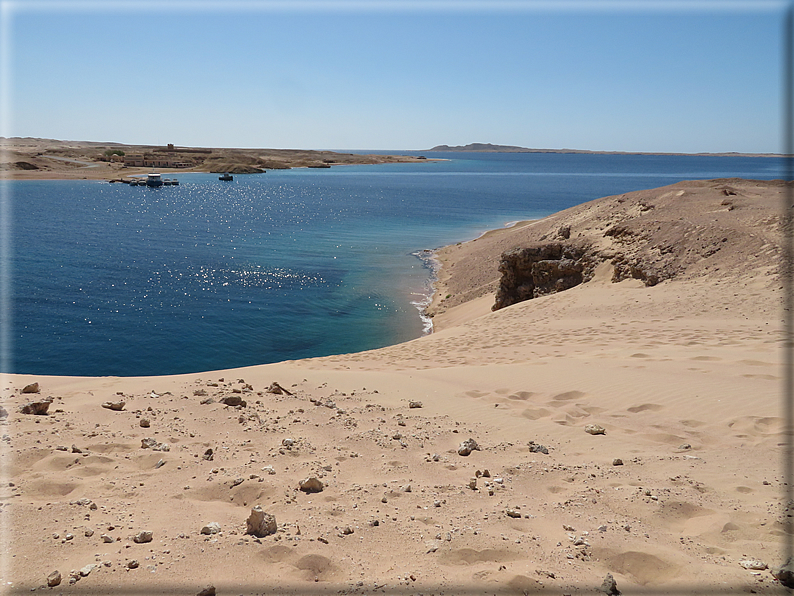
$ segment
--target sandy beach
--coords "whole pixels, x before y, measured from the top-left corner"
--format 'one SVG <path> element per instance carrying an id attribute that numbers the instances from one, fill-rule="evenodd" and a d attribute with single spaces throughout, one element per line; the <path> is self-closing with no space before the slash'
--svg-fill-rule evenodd
<path id="1" fill-rule="evenodd" d="M 609 573 L 622 593 L 786 593 L 769 569 L 783 564 L 784 519 L 782 361 L 783 333 L 780 216 L 785 183 L 732 179 L 691 182 L 601 199 L 439 250 L 438 290 L 428 311 L 437 330 L 429 336 L 373 351 L 236 369 L 164 377 L 92 378 L 4 375 L 0 517 L 3 521 L 1 582 L 6 592 L 189 594 L 461 594 L 596 594 Z M 550 243 L 581 249 L 583 283 L 492 311 L 501 282 L 500 259 L 505 251 Z M 255 505 L 274 518 L 274 523 L 246 523 Z M 50 399 L 45 415 L 22 413 L 25 404 Z M 39 393 L 22 393 L 35 382 Z"/>

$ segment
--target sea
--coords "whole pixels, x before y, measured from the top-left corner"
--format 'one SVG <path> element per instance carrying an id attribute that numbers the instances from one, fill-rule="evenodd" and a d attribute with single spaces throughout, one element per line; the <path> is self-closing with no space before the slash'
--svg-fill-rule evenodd
<path id="1" fill-rule="evenodd" d="M 428 159 L 419 163 L 345 166 L 319 169 L 272 170 L 262 174 L 236 175 L 231 183 L 220 181 L 217 174 L 175 173 L 179 186 L 149 188 L 95 181 L 5 181 L 10 208 L 11 249 L 5 256 L 11 272 L 9 345 L 2 372 L 81 376 L 150 376 L 215 370 L 367 350 L 409 340 L 433 331 L 422 311 L 432 293 L 433 263 L 426 251 L 474 238 L 488 230 L 547 215 L 601 197 L 672 184 L 681 180 L 722 178 L 783 179 L 784 159 L 772 157 L 523 153 L 408 152 L 382 150 L 362 153 L 423 155 Z"/>

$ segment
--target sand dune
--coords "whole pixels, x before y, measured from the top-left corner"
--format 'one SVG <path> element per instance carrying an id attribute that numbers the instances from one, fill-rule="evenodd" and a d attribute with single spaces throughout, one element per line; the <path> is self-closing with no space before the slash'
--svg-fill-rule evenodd
<path id="1" fill-rule="evenodd" d="M 784 187 L 774 183 L 730 181 L 732 205 L 709 217 L 703 214 L 726 199 L 723 182 L 693 183 L 600 200 L 534 223 L 525 223 L 440 252 L 444 267 L 434 313 L 439 331 L 427 337 L 374 351 L 199 374 L 143 378 L 81 378 L 5 375 L 2 467 L 8 480 L 0 492 L 5 527 L 3 583 L 20 593 L 46 584 L 48 575 L 58 569 L 63 593 L 137 592 L 192 595 L 213 584 L 218 593 L 593 593 L 610 572 L 624 593 L 645 589 L 684 593 L 694 587 L 730 592 L 780 593 L 781 587 L 768 570 L 747 569 L 739 563 L 752 559 L 779 566 L 784 535 L 782 456 L 786 436 L 781 404 L 781 283 L 776 212 Z M 652 205 L 653 229 L 680 221 L 658 268 L 672 273 L 652 287 L 635 278 L 613 283 L 614 269 L 606 258 L 585 284 L 492 312 L 499 254 L 569 224 L 572 238 L 595 239 L 618 220 L 615 209 L 636 200 Z M 246 520 L 254 504 L 276 517 L 278 532 L 261 538 L 246 534 Z M 640 212 L 621 221 L 636 228 L 637 245 L 621 248 L 646 259 L 649 243 Z M 708 253 L 708 218 L 730 241 L 716 253 L 694 257 L 693 245 Z M 19 414 L 25 402 L 52 395 L 48 415 Z M 313 475 L 325 485 L 320 493 L 303 493 L 298 482 Z M 472 438 L 481 449 L 459 456 L 460 443 Z M 132 538 L 142 530 L 152 531 L 152 542 L 136 543 Z M 22 387 L 38 381 L 40 394 L 21 394 Z M 218 534 L 200 533 L 212 521 L 221 525 Z M 227 397 L 244 399 L 245 407 L 220 403 Z M 119 412 L 101 405 L 119 400 L 126 402 Z M 274 381 L 292 394 L 268 393 Z M 589 423 L 601 426 L 605 434 L 586 433 Z M 69 573 L 89 572 L 69 586 Z M 604 241 L 600 254 L 616 248 Z"/>

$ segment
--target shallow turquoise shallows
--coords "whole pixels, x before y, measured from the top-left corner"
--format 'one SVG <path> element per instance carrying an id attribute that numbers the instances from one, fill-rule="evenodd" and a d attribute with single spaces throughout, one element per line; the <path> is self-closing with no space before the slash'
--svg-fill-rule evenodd
<path id="1" fill-rule="evenodd" d="M 680 180 L 725 177 L 782 178 L 782 160 L 775 158 L 546 154 L 423 153 L 450 161 L 275 171 L 220 182 L 215 174 L 181 174 L 179 186 L 152 188 L 88 181 L 22 181 L 6 183 L 12 206 L 12 312 L 10 373 L 140 376 L 204 371 L 364 350 L 416 338 L 426 330 L 419 310 L 429 294 L 432 272 L 420 251 L 471 238 L 508 222 L 539 217 L 599 197 L 671 184 Z"/>

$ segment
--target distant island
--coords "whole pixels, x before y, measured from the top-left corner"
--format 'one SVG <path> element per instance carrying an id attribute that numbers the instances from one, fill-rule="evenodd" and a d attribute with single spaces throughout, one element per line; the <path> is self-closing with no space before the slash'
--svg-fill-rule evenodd
<path id="1" fill-rule="evenodd" d="M 759 157 L 785 157 L 781 154 L 771 153 L 750 153 L 728 152 L 717 153 L 649 152 L 607 151 L 582 150 L 578 149 L 542 149 L 505 145 L 499 145 L 488 143 L 471 143 L 467 145 L 459 146 L 439 145 L 424 151 L 447 152 L 481 152 L 504 153 L 546 153 L 569 154 L 595 154 L 618 155 L 691 155 L 714 156 L 736 156 Z"/>

